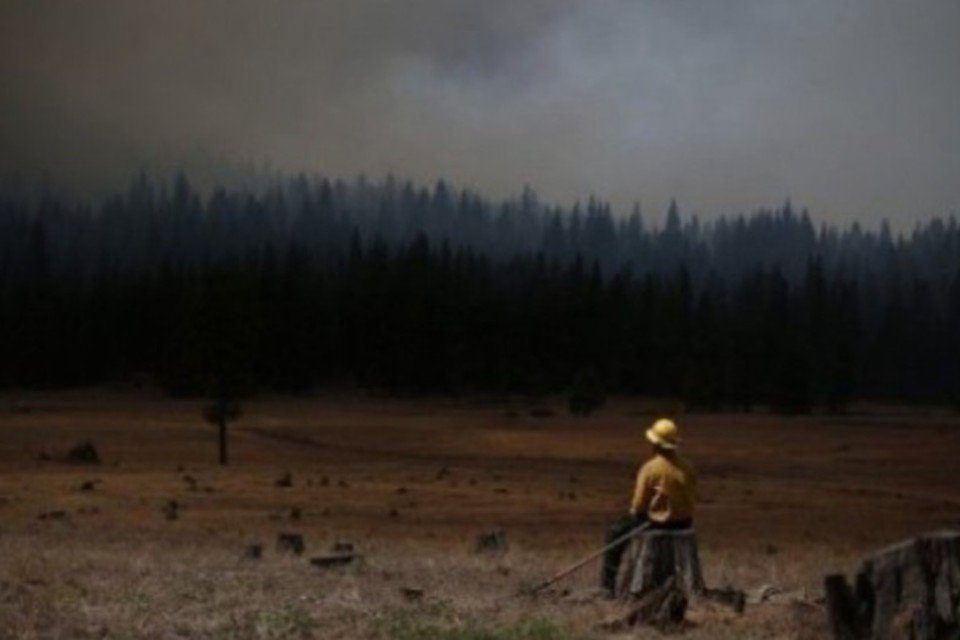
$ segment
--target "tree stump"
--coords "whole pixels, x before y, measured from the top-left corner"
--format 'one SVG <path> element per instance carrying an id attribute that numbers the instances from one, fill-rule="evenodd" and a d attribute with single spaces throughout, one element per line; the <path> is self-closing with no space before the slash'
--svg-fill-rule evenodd
<path id="1" fill-rule="evenodd" d="M 167 520 L 172 521 L 178 519 L 180 504 L 175 500 L 168 500 L 167 502 L 161 510 Z"/>
<path id="2" fill-rule="evenodd" d="M 495 530 L 478 535 L 476 541 L 475 548 L 477 552 L 498 552 L 505 551 L 508 547 L 508 545 L 505 531 L 501 530 Z"/>
<path id="3" fill-rule="evenodd" d="M 690 597 L 703 595 L 705 591 L 699 560 L 696 537 L 692 529 L 672 531 L 645 531 L 634 541 L 632 553 L 619 582 L 617 592 L 620 598 L 632 601 L 631 611 L 622 622 L 631 627 L 640 623 L 666 630 L 682 626 Z"/>
<path id="4" fill-rule="evenodd" d="M 960 532 L 944 531 L 910 539 L 882 550 L 864 560 L 857 573 L 852 589 L 844 576 L 836 574 L 825 577 L 825 594 L 834 638 L 838 640 L 953 640 L 960 637 Z"/>
<path id="5" fill-rule="evenodd" d="M 305 548 L 303 535 L 299 533 L 285 533 L 278 533 L 276 548 L 278 552 L 284 552 L 291 553 L 298 556 L 302 554 Z"/>
<path id="6" fill-rule="evenodd" d="M 80 464 L 99 465 L 101 461 L 98 451 L 92 442 L 86 441 L 74 445 L 67 453 L 64 458 L 65 462 L 76 464 Z"/>
<path id="7" fill-rule="evenodd" d="M 671 531 L 648 531 L 641 534 L 635 544 L 634 560 L 629 565 L 619 590 L 620 597 L 642 598 L 647 592 L 661 588 L 670 581 L 687 595 L 700 595 L 704 590 L 704 586 L 699 559 L 696 536 L 692 529 Z"/>

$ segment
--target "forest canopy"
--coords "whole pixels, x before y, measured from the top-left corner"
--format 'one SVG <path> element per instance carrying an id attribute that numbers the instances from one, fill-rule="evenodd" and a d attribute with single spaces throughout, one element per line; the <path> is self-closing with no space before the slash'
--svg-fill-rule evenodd
<path id="1" fill-rule="evenodd" d="M 767 405 L 780 410 L 841 409 L 853 398 L 960 403 L 960 227 L 954 217 L 929 220 L 908 233 L 818 225 L 791 205 L 705 220 L 682 214 L 676 203 L 652 222 L 638 208 L 618 216 L 599 198 L 565 208 L 544 204 L 529 187 L 518 198 L 497 202 L 439 181 L 431 189 L 394 179 L 342 181 L 298 176 L 257 191 L 220 188 L 202 196 L 182 174 L 167 184 L 140 174 L 125 191 L 96 203 L 0 194 L 0 386 L 42 387 L 95 384 L 150 376 L 172 393 L 209 394 L 225 385 L 242 394 L 265 390 L 299 392 L 327 386 L 355 386 L 410 393 L 556 393 L 587 375 L 610 393 L 674 395 L 691 405 L 717 409 Z"/>

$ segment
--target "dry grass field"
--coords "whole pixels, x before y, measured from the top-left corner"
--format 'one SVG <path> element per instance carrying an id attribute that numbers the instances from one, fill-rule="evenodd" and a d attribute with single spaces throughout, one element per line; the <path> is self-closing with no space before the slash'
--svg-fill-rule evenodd
<path id="1" fill-rule="evenodd" d="M 547 639 L 617 637 L 597 628 L 624 607 L 592 596 L 598 567 L 591 566 L 536 599 L 517 592 L 599 547 L 606 525 L 626 508 L 634 472 L 648 451 L 641 434 L 657 412 L 672 409 L 649 401 L 620 398 L 588 418 L 572 418 L 557 401 L 406 400 L 337 396 L 252 401 L 232 430 L 230 467 L 217 467 L 215 429 L 202 421 L 199 404 L 142 392 L 83 391 L 0 396 L 0 638 L 210 638 Z M 785 595 L 749 606 L 742 615 L 695 604 L 684 638 L 819 638 L 827 631 L 818 595 L 824 573 L 853 570 L 862 555 L 898 539 L 928 530 L 960 527 L 960 418 L 947 412 L 856 407 L 846 416 L 679 414 L 686 454 L 700 470 L 703 499 L 696 516 L 705 576 L 711 586 L 732 585 L 750 592 L 769 584 Z M 339 541 L 353 543 L 363 560 L 339 569 L 313 568 L 306 559 Z M 97 467 L 37 459 L 43 451 L 54 458 L 84 439 L 94 442 L 103 460 Z M 478 533 L 504 529 L 510 546 L 504 553 L 477 553 L 473 546 Z M 307 546 L 302 558 L 277 552 L 274 545 L 280 532 L 302 532 Z M 254 539 L 263 543 L 263 558 L 244 558 L 244 549 Z M 621 637 L 658 637 L 654 630 L 635 630 Z M 167 519 L 163 507 L 175 499 L 178 518 Z M 276 485 L 289 472 L 291 487 Z"/>

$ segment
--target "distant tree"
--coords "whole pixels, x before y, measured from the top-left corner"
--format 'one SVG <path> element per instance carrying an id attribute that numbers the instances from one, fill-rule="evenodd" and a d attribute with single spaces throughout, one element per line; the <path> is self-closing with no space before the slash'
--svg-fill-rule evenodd
<path id="1" fill-rule="evenodd" d="M 219 465 L 228 465 L 228 424 L 240 418 L 242 412 L 240 402 L 224 395 L 213 399 L 203 410 L 203 416 L 206 421 L 218 428 L 218 437 Z"/>

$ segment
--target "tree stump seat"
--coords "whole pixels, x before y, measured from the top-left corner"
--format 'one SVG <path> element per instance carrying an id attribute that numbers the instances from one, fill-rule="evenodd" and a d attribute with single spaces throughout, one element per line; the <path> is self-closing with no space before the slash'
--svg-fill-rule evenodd
<path id="1" fill-rule="evenodd" d="M 704 591 L 704 584 L 698 552 L 697 539 L 693 529 L 682 529 L 678 530 L 649 530 L 642 533 L 634 540 L 632 552 L 619 584 L 618 595 L 625 599 L 634 599 L 641 598 L 649 592 L 660 588 L 670 583 L 689 597 L 701 595 Z"/>
<path id="2" fill-rule="evenodd" d="M 617 594 L 620 598 L 631 602 L 631 611 L 623 621 L 626 625 L 631 626 L 641 623 L 665 630 L 682 628 L 688 604 L 693 597 L 702 595 L 705 591 L 698 554 L 696 535 L 692 529 L 674 530 L 647 530 L 636 537 L 632 542 L 632 548 L 618 582 Z"/>

